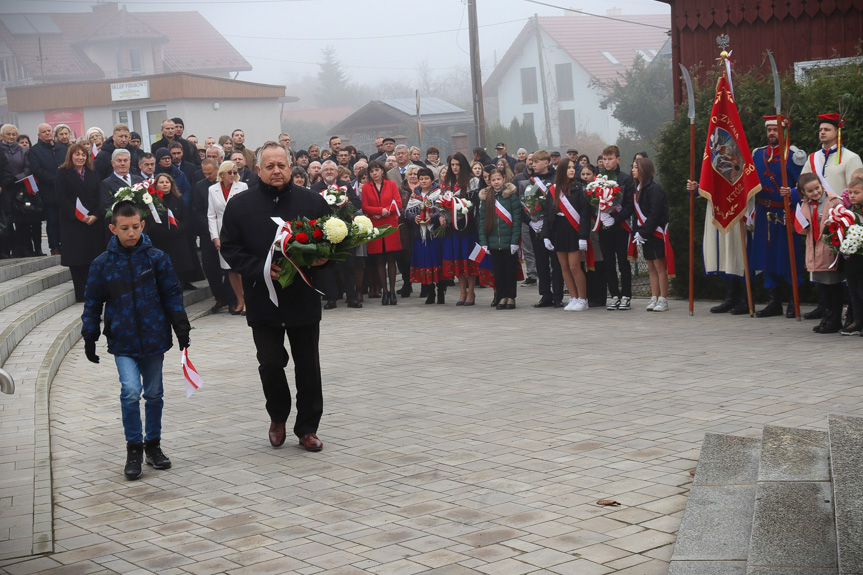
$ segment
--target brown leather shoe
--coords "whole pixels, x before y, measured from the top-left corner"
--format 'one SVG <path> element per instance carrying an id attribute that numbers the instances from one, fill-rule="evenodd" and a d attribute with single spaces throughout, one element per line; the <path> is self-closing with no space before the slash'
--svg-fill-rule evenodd
<path id="1" fill-rule="evenodd" d="M 273 447 L 280 447 L 285 442 L 286 436 L 285 423 L 271 422 L 269 430 L 269 438 L 270 442 Z"/>
<path id="2" fill-rule="evenodd" d="M 315 433 L 309 433 L 299 438 L 299 444 L 308 451 L 314 452 L 321 451 L 323 446 L 322 442 Z"/>

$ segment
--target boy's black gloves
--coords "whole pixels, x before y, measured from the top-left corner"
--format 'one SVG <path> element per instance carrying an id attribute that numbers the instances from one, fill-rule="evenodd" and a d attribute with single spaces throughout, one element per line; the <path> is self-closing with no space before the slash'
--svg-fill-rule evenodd
<path id="1" fill-rule="evenodd" d="M 188 348 L 190 345 L 190 337 L 191 336 L 187 335 L 178 336 L 180 335 L 177 336 L 179 348 L 182 350 Z"/>
<path id="2" fill-rule="evenodd" d="M 96 341 L 85 341 L 85 355 L 89 361 L 96 364 L 100 363 L 100 359 L 98 355 L 96 355 Z"/>

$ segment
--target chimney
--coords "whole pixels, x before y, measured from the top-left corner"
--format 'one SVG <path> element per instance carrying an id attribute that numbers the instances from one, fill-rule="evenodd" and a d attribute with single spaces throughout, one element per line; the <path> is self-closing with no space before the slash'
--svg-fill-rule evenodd
<path id="1" fill-rule="evenodd" d="M 100 1 L 92 6 L 93 13 L 101 13 L 99 14 L 111 13 L 119 11 L 119 2 L 108 2 Z"/>

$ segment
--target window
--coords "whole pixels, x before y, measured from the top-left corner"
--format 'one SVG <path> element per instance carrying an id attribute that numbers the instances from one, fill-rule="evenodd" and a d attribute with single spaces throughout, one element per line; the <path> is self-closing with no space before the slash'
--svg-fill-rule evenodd
<path id="1" fill-rule="evenodd" d="M 20 60 L 16 58 L 17 68 L 17 77 L 18 81 L 26 80 L 30 79 L 30 75 L 29 71 L 23 64 Z"/>
<path id="2" fill-rule="evenodd" d="M 523 116 L 523 122 L 522 120 L 523 125 L 533 127 L 534 123 L 534 114 L 532 113 L 524 113 Z"/>
<path id="3" fill-rule="evenodd" d="M 536 103 L 538 100 L 537 90 L 536 67 L 531 67 L 529 68 L 521 68 L 522 99 L 524 104 L 531 103 Z"/>
<path id="4" fill-rule="evenodd" d="M 144 72 L 143 67 L 143 59 L 142 52 L 140 48 L 130 49 L 130 59 L 131 65 L 130 69 L 132 75 L 143 75 Z"/>
<path id="5" fill-rule="evenodd" d="M 570 145 L 574 144 L 575 132 L 575 117 L 574 110 L 559 110 L 560 141 L 561 145 Z"/>
<path id="6" fill-rule="evenodd" d="M 610 52 L 606 51 L 601 51 L 602 54 L 611 64 L 616 65 L 620 65 L 620 61 L 615 58 Z"/>
<path id="7" fill-rule="evenodd" d="M 116 51 L 116 57 L 117 77 L 122 77 L 125 75 L 124 72 L 123 51 Z"/>
<path id="8" fill-rule="evenodd" d="M 0 84 L 4 84 L 10 81 L 7 61 L 7 59 L 0 60 Z"/>
<path id="9" fill-rule="evenodd" d="M 555 65 L 557 92 L 558 101 L 574 100 L 573 87 L 572 67 L 571 63 L 564 63 Z"/>

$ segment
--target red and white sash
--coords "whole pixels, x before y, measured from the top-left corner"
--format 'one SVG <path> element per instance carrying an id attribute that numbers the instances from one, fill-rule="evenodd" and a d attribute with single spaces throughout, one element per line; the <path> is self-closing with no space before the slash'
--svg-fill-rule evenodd
<path id="1" fill-rule="evenodd" d="M 663 240 L 664 244 L 664 248 L 666 265 L 666 269 L 670 278 L 675 277 L 675 261 L 668 231 L 668 223 L 664 228 L 657 226 L 652 233 L 657 238 Z M 637 219 L 639 226 L 643 226 L 646 218 L 636 200 L 634 203 Z M 630 245 L 631 251 L 636 252 L 634 239 Z"/>
<path id="2" fill-rule="evenodd" d="M 564 193 L 560 195 L 559 207 L 561 208 L 562 212 L 570 224 L 575 230 L 576 232 L 580 232 L 580 225 L 581 221 L 580 216 L 573 206 L 571 204 L 568 198 Z M 550 186 L 549 192 L 553 200 L 555 197 L 555 186 Z"/>
<path id="3" fill-rule="evenodd" d="M 509 226 L 513 226 L 513 221 L 511 213 L 501 204 L 499 200 L 495 199 L 495 212 L 497 216 L 504 220 Z"/>
<path id="4" fill-rule="evenodd" d="M 811 171 L 818 176 L 824 189 L 839 195 L 836 191 L 832 189 L 823 174 L 828 156 L 825 156 L 822 149 L 809 155 L 809 163 Z M 839 153 L 838 150 L 831 153 Z"/>
<path id="5" fill-rule="evenodd" d="M 547 185 L 537 176 L 533 176 L 531 179 L 544 195 L 546 195 L 549 193 L 549 189 Z"/>

